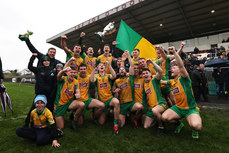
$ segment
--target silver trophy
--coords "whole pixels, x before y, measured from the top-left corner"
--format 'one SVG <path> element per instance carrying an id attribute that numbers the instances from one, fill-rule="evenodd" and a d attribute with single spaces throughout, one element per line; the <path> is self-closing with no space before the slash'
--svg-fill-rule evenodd
<path id="1" fill-rule="evenodd" d="M 116 31 L 116 29 L 114 23 L 116 22 L 112 21 L 114 22 L 110 22 L 109 24 L 104 27 L 103 32 L 95 32 L 95 34 L 99 40 L 103 42 L 103 39 L 102 38 L 107 35 L 109 35 Z"/>

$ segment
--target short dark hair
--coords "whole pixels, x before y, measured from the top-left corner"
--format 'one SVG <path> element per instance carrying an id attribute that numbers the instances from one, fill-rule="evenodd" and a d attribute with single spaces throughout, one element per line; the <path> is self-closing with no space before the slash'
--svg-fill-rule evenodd
<path id="1" fill-rule="evenodd" d="M 76 68 L 71 66 L 71 68 L 70 66 L 71 70 L 76 70 Z"/>
<path id="2" fill-rule="evenodd" d="M 143 60 L 141 59 L 147 60 L 145 58 L 141 58 L 138 60 Z"/>
<path id="3" fill-rule="evenodd" d="M 100 63 L 104 65 L 105 67 L 105 63 L 99 61 L 99 62 L 96 63 L 96 65 L 97 67 Z"/>
<path id="4" fill-rule="evenodd" d="M 132 51 L 136 51 L 135 50 L 139 52 L 140 54 L 140 50 L 137 48 L 136 48 Z"/>
<path id="5" fill-rule="evenodd" d="M 147 68 L 142 68 L 142 72 L 145 71 L 146 71 L 150 72 L 151 71 Z"/>
<path id="6" fill-rule="evenodd" d="M 104 47 L 106 46 L 110 47 L 110 45 L 109 44 L 105 44 Z"/>
<path id="7" fill-rule="evenodd" d="M 140 64 L 136 63 L 133 65 L 140 66 L 138 65 Z"/>
<path id="8" fill-rule="evenodd" d="M 80 46 L 81 48 L 83 47 L 79 44 L 75 44 L 73 48 L 76 46 Z"/>
<path id="9" fill-rule="evenodd" d="M 56 49 L 52 47 L 48 49 L 48 53 L 50 50 L 55 50 L 56 52 Z"/>
<path id="10" fill-rule="evenodd" d="M 78 68 L 79 71 L 80 67 L 86 67 L 87 69 L 87 65 L 83 63 L 81 63 Z"/>

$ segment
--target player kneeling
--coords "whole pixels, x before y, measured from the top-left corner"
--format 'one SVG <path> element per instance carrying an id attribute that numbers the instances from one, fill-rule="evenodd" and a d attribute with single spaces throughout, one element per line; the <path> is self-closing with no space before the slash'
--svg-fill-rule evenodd
<path id="1" fill-rule="evenodd" d="M 80 116 L 78 124 L 83 124 L 83 121 L 84 115 L 82 115 L 86 113 L 86 109 L 97 108 L 97 110 L 93 119 L 97 122 L 96 119 L 100 116 L 103 111 L 105 107 L 105 104 L 102 102 L 96 99 L 91 98 L 89 95 L 89 89 L 92 82 L 90 80 L 91 75 L 87 75 L 87 65 L 85 64 L 80 64 L 78 72 L 80 73 L 76 77 L 79 83 L 79 88 L 81 96 L 79 100 L 84 102 L 85 106 L 84 111 L 84 113 Z M 91 64 L 94 66 L 95 63 Z"/>
<path id="2" fill-rule="evenodd" d="M 166 103 L 162 97 L 160 90 L 160 81 L 162 77 L 162 69 L 155 63 L 152 60 L 148 59 L 147 62 L 151 62 L 153 64 L 157 71 L 157 75 L 152 78 L 152 75 L 149 69 L 143 69 L 142 74 L 143 72 L 144 82 L 144 91 L 146 95 L 148 100 L 144 100 L 143 103 L 145 115 L 145 118 L 143 119 L 144 123 L 144 128 L 150 128 L 153 123 L 155 118 L 158 124 L 158 130 L 157 135 L 159 136 L 163 133 L 164 129 L 164 127 L 162 121 L 162 114 L 167 108 L 167 107 Z"/>
<path id="3" fill-rule="evenodd" d="M 128 112 L 132 113 L 131 114 L 131 122 L 133 123 L 134 127 L 134 128 L 138 128 L 138 123 L 137 121 L 140 117 L 143 110 L 143 105 L 134 101 L 134 64 L 129 53 L 129 51 L 125 51 L 122 57 L 122 63 L 120 68 L 119 69 L 120 78 L 116 79 L 113 87 L 113 91 L 119 99 L 120 103 L 120 113 L 119 117 L 121 121 L 121 126 L 122 128 L 125 124 L 126 117 Z M 130 64 L 129 73 L 129 77 L 124 67 L 124 63 L 127 57 Z"/>
<path id="4" fill-rule="evenodd" d="M 78 100 L 81 96 L 80 95 L 79 84 L 77 80 L 75 79 L 76 71 L 74 68 L 66 67 L 58 73 L 57 78 L 58 82 L 57 93 L 55 102 L 57 106 L 56 111 L 56 120 L 57 126 L 61 131 L 64 127 L 64 117 L 63 117 L 67 112 L 67 111 L 71 110 L 75 111 L 74 118 L 72 122 L 72 126 L 73 130 L 76 130 L 76 127 L 78 119 L 82 112 L 84 111 L 85 105 L 83 102 Z M 68 74 L 66 75 L 68 76 L 63 76 L 64 73 Z"/>
<path id="5" fill-rule="evenodd" d="M 177 127 L 175 131 L 175 133 L 180 133 L 181 129 L 184 125 L 183 123 L 179 121 L 181 118 L 186 117 L 187 120 L 191 128 L 193 129 L 192 133 L 192 137 L 198 139 L 199 137 L 198 130 L 199 132 L 202 128 L 202 121 L 199 113 L 198 110 L 192 90 L 191 80 L 186 69 L 185 68 L 182 60 L 175 50 L 171 50 L 171 51 L 174 55 L 176 60 L 176 65 L 171 68 L 171 76 L 175 78 L 171 81 L 163 82 L 171 85 L 176 101 L 176 105 L 173 106 L 169 109 L 164 112 L 162 116 L 163 121 L 173 123 L 177 123 Z"/>
<path id="6" fill-rule="evenodd" d="M 116 78 L 116 74 L 110 63 L 111 63 L 109 59 L 108 60 L 107 64 L 111 74 L 106 74 L 106 68 L 104 63 L 100 63 L 98 64 L 98 68 L 99 74 L 95 76 L 95 68 L 93 68 L 91 76 L 91 82 L 95 82 L 96 83 L 99 99 L 101 101 L 105 104 L 105 108 L 104 110 L 98 118 L 98 121 L 101 125 L 105 123 L 108 110 L 111 107 L 113 107 L 114 117 L 114 121 L 113 134 L 116 135 L 119 133 L 118 124 L 120 109 L 119 101 L 117 98 L 113 97 L 111 90 L 111 80 L 115 79 Z"/>

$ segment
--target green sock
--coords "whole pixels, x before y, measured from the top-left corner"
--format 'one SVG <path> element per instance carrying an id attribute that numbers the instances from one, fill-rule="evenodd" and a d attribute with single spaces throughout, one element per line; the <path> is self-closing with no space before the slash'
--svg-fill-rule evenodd
<path id="1" fill-rule="evenodd" d="M 192 130 L 192 138 L 196 139 L 200 138 L 199 137 L 198 131 L 194 130 Z"/>
<path id="2" fill-rule="evenodd" d="M 118 126 L 118 120 L 114 119 L 114 125 Z"/>
<path id="3" fill-rule="evenodd" d="M 184 125 L 181 121 L 180 123 L 181 124 L 177 126 L 174 132 L 175 133 L 180 133 L 180 132 Z"/>

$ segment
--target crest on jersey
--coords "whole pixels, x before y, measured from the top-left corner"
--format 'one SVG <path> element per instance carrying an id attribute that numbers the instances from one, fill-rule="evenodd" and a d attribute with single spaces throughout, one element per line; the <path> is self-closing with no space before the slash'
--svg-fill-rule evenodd
<path id="1" fill-rule="evenodd" d="M 180 92 L 180 91 L 179 87 L 177 87 L 173 89 L 173 94 L 176 95 L 174 94 L 179 94 Z"/>

